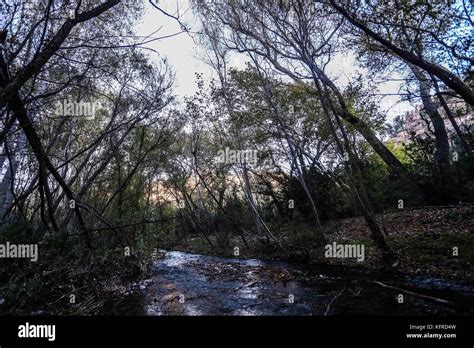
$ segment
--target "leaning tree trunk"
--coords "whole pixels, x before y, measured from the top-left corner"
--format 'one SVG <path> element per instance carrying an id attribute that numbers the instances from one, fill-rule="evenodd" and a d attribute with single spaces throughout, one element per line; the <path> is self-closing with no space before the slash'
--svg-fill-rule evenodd
<path id="1" fill-rule="evenodd" d="M 316 79 L 316 85 L 323 110 L 341 155 L 346 151 L 348 155 L 348 161 L 344 161 L 344 168 L 350 184 L 353 188 L 356 200 L 358 201 L 363 214 L 364 219 L 369 229 L 373 240 L 382 253 L 382 259 L 385 265 L 390 267 L 395 259 L 394 252 L 387 243 L 381 229 L 375 219 L 371 207 L 363 180 L 358 160 L 351 148 L 349 139 L 332 100 L 329 91 L 325 87 L 324 92 L 320 82 Z M 330 109 L 332 111 L 343 138 L 344 145 L 340 140 L 331 119 Z"/>
<path id="2" fill-rule="evenodd" d="M 441 93 L 437 82 L 435 77 L 431 75 L 431 79 L 437 96 L 443 109 L 451 123 L 458 137 L 461 144 L 467 155 L 468 155 L 472 162 L 474 162 L 474 155 L 470 146 L 465 136 L 462 132 L 451 110 L 447 104 L 445 99 Z"/>
<path id="3" fill-rule="evenodd" d="M 449 141 L 444 121 L 438 110 L 438 105 L 433 101 L 431 96 L 432 82 L 422 71 L 420 68 L 411 65 L 410 67 L 419 84 L 419 90 L 424 109 L 430 120 L 433 126 L 434 131 L 436 151 L 435 154 L 435 174 L 440 192 L 443 196 L 448 196 L 447 182 L 449 177 L 450 166 L 449 161 Z"/>

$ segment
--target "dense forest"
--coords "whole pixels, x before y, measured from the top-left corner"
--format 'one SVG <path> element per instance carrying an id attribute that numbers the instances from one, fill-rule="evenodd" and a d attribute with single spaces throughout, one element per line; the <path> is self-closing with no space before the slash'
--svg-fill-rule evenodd
<path id="1" fill-rule="evenodd" d="M 342 1 L 334 0 L 193 0 L 179 2 L 180 11 L 169 11 L 162 1 L 108 0 L 7 0 L 0 2 L 0 314 L 100 314 L 109 302 L 143 288 L 136 285 L 153 274 L 153 263 L 167 250 L 239 259 L 281 260 L 298 264 L 383 271 L 392 274 L 424 275 L 452 281 L 471 281 L 474 244 L 474 135 L 472 55 L 472 9 L 469 1 L 393 0 Z M 146 37 L 136 34 L 136 25 L 147 10 L 152 12 L 158 27 L 162 18 L 174 19 L 181 29 L 179 34 L 191 36 L 202 53 L 200 57 L 213 71 L 214 79 L 196 72 L 186 83 L 197 85 L 195 95 L 176 96 L 173 62 L 163 58 L 147 45 L 155 40 L 175 40 L 156 32 Z M 392 80 L 399 86 L 392 112 L 402 105 L 409 105 L 407 111 L 390 116 L 382 106 L 386 96 L 382 86 Z M 187 7 L 197 22 L 190 26 L 181 15 Z M 358 257 L 345 254 L 344 245 L 353 245 Z M 327 315 L 338 292 L 324 308 Z M 236 56 L 244 64 L 232 64 Z"/>

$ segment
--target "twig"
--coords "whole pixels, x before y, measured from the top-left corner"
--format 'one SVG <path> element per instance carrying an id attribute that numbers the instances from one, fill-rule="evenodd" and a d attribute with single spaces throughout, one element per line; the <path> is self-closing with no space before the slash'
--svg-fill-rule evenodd
<path id="1" fill-rule="evenodd" d="M 457 304 L 453 302 L 439 298 L 414 292 L 400 288 L 382 283 L 378 281 L 372 281 L 372 283 L 376 284 L 383 287 L 391 290 L 400 292 L 405 294 L 423 299 L 429 301 L 444 305 L 449 306 L 457 307 Z"/>
<path id="2" fill-rule="evenodd" d="M 331 308 L 331 306 L 335 300 L 343 294 L 345 290 L 345 288 L 344 288 L 334 297 L 331 300 L 327 305 L 326 308 L 326 312 L 325 310 L 324 316 L 326 316 L 328 315 Z"/>

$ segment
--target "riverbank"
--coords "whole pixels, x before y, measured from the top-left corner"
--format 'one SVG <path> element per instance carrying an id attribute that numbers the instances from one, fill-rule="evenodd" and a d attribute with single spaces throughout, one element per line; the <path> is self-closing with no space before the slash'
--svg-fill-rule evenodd
<path id="1" fill-rule="evenodd" d="M 36 245 L 38 249 L 38 261 L 33 261 L 28 258 L 8 258 L 0 259 L 0 315 L 89 315 L 101 313 L 106 302 L 119 300 L 125 293 L 131 291 L 133 284 L 151 276 L 152 258 L 146 253 L 138 251 L 130 256 L 125 256 L 123 249 L 104 246 L 102 249 L 97 247 L 93 250 L 77 248 L 61 233 L 40 236 L 29 229 L 28 225 L 22 224 L 12 225 L 9 230 L 4 230 L 0 237 L 0 245 L 6 245 L 9 240 L 15 241 L 15 245 Z"/>

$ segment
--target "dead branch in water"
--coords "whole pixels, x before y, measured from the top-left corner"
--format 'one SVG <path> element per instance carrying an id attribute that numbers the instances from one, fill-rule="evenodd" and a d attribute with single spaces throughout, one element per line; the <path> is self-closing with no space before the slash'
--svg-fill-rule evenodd
<path id="1" fill-rule="evenodd" d="M 338 298 L 344 293 L 345 289 L 344 287 L 335 297 L 334 296 L 331 300 L 327 305 L 326 308 L 326 312 L 325 310 L 324 316 L 327 316 L 329 314 L 331 307 L 331 306 L 337 298 Z"/>
<path id="2" fill-rule="evenodd" d="M 412 296 L 443 305 L 454 307 L 458 307 L 459 306 L 455 303 L 450 301 L 435 297 L 427 295 L 414 292 L 397 287 L 385 284 L 381 282 L 377 281 L 372 281 L 370 282 L 391 290 L 396 291 Z"/>

